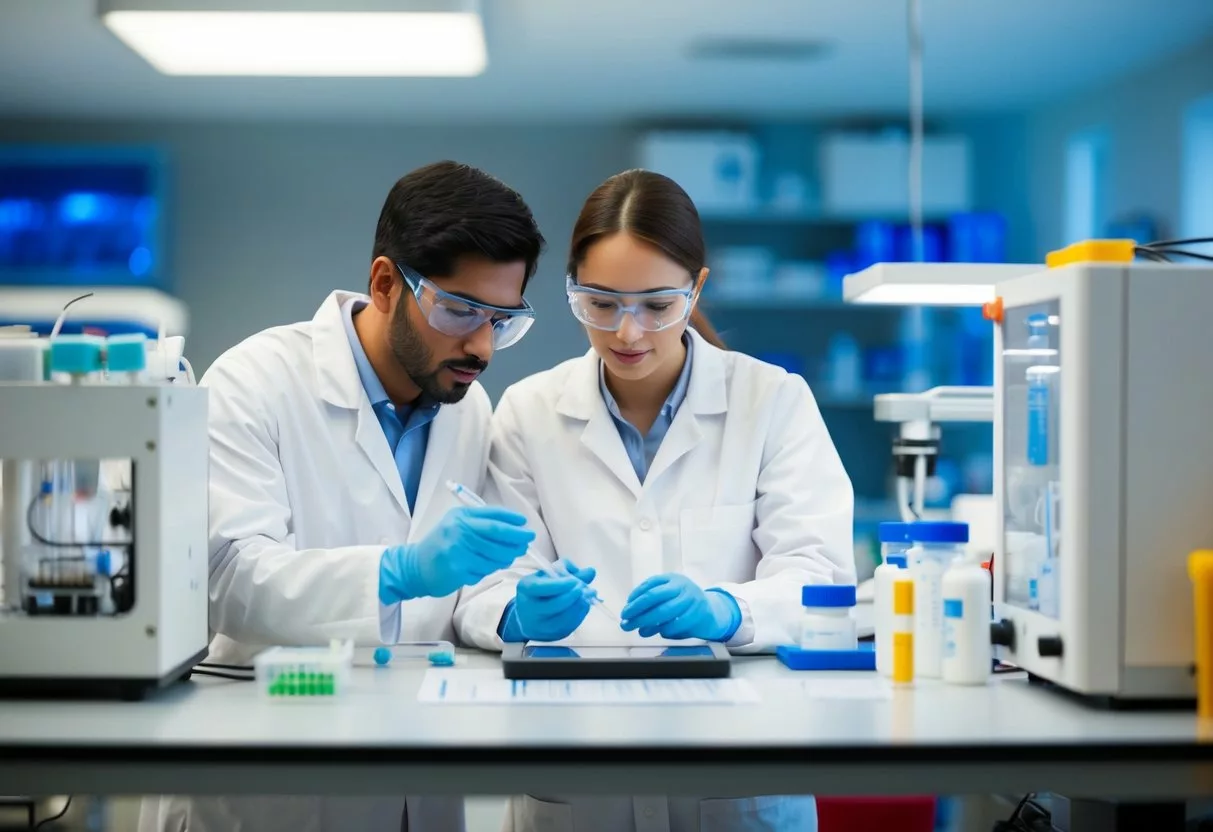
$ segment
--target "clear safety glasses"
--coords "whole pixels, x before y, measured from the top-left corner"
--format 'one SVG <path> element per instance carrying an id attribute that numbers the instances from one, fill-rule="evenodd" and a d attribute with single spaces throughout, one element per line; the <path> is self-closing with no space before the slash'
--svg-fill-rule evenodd
<path id="1" fill-rule="evenodd" d="M 566 276 L 566 289 L 570 306 L 576 318 L 584 324 L 598 330 L 617 331 L 629 313 L 641 329 L 651 332 L 660 331 L 680 323 L 687 319 L 693 307 L 695 295 L 695 285 L 680 289 L 628 294 L 589 288 L 578 285 L 571 276 Z"/>
<path id="2" fill-rule="evenodd" d="M 500 350 L 516 344 L 526 333 L 534 322 L 534 310 L 524 298 L 522 306 L 517 308 L 498 307 L 461 298 L 443 291 L 411 268 L 396 264 L 430 326 L 439 332 L 452 337 L 461 337 L 471 334 L 488 322 L 492 325 L 493 349 Z"/>

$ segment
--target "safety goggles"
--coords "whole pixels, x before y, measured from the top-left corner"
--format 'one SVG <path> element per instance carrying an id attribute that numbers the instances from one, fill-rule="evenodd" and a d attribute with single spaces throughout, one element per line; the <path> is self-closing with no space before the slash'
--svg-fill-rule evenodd
<path id="1" fill-rule="evenodd" d="M 694 304 L 696 289 L 694 285 L 685 288 L 639 293 L 619 293 L 579 286 L 571 276 L 566 276 L 566 287 L 569 303 L 575 317 L 585 325 L 604 331 L 617 331 L 622 324 L 625 316 L 630 314 L 641 329 L 650 332 L 660 331 L 685 321 L 689 316 Z"/>
<path id="2" fill-rule="evenodd" d="M 462 337 L 471 334 L 488 322 L 492 325 L 493 349 L 501 350 L 513 345 L 523 337 L 534 322 L 534 310 L 524 298 L 522 307 L 511 308 L 488 305 L 456 296 L 443 291 L 411 268 L 396 263 L 405 283 L 416 299 L 419 308 L 432 328 L 450 337 Z"/>

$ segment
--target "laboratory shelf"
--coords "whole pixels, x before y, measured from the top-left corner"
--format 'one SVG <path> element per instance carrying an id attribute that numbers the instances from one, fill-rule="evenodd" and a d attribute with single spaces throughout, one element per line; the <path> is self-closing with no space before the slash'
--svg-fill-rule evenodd
<path id="1" fill-rule="evenodd" d="M 799 312 L 816 310 L 868 312 L 874 311 L 895 312 L 903 311 L 905 307 L 877 304 L 854 304 L 845 302 L 840 298 L 816 297 L 806 297 L 789 294 L 783 295 L 773 292 L 754 296 L 739 295 L 733 296 L 726 295 L 704 296 L 703 302 L 707 311 L 716 310 L 724 311 L 741 310 Z"/>

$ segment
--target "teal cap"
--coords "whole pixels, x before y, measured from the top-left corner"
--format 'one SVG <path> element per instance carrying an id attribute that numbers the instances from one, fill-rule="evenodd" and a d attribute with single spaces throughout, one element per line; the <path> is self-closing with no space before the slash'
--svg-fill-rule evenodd
<path id="1" fill-rule="evenodd" d="M 81 375 L 100 371 L 102 367 L 102 354 L 105 339 L 98 336 L 88 335 L 60 335 L 50 341 L 51 371 L 57 373 L 66 373 L 74 375 Z"/>
<path id="2" fill-rule="evenodd" d="M 142 333 L 131 333 L 111 336 L 106 341 L 106 366 L 110 373 L 125 372 L 129 373 L 140 372 L 146 369 L 146 349 L 147 337 Z"/>

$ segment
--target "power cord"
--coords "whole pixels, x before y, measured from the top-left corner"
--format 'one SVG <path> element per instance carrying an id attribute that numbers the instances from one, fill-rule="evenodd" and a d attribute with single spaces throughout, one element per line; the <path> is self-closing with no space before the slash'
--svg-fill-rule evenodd
<path id="1" fill-rule="evenodd" d="M 1033 799 L 1036 793 L 1025 794 L 1007 820 L 996 822 L 992 832 L 1052 832 L 1051 814 Z"/>
<path id="2" fill-rule="evenodd" d="M 1213 237 L 1194 237 L 1190 238 L 1158 241 L 1134 247 L 1134 251 L 1137 255 L 1147 259 L 1159 262 L 1171 262 L 1172 256 L 1189 258 L 1206 261 L 1213 262 L 1213 256 L 1186 250 L 1176 247 L 1191 244 L 1206 244 L 1213 243 Z"/>
<path id="3" fill-rule="evenodd" d="M 255 668 L 251 665 L 241 665 L 227 664 L 208 662 L 200 662 L 196 667 L 221 670 L 253 672 Z"/>
<path id="4" fill-rule="evenodd" d="M 244 674 L 232 673 L 208 669 L 199 667 L 195 667 L 191 672 L 191 675 L 200 675 L 236 681 L 255 681 L 255 677 L 250 674 Z"/>
<path id="5" fill-rule="evenodd" d="M 72 796 L 68 795 L 65 805 L 60 812 L 55 815 L 45 818 L 30 826 L 32 832 L 36 832 L 62 819 L 70 809 L 72 801 Z"/>

